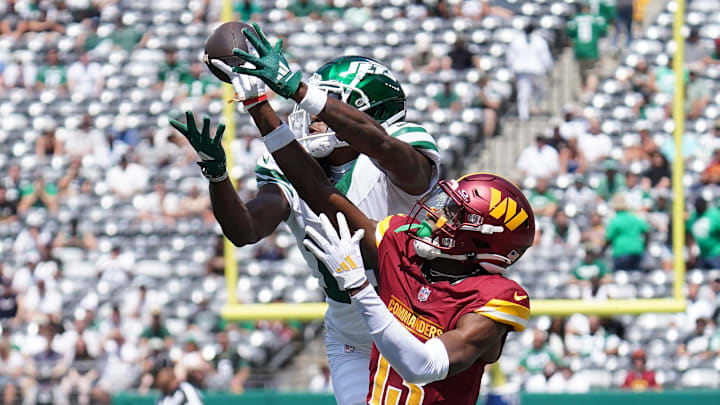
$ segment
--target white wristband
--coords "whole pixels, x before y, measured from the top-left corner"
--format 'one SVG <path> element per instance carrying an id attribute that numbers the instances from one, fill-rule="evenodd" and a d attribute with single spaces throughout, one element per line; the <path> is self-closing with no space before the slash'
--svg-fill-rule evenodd
<path id="1" fill-rule="evenodd" d="M 283 122 L 281 125 L 268 134 L 262 137 L 262 139 L 269 153 L 273 153 L 278 150 L 283 148 L 292 142 L 295 138 L 293 133 L 287 124 Z"/>
<path id="2" fill-rule="evenodd" d="M 298 105 L 304 110 L 311 116 L 315 116 L 319 114 L 325 107 L 327 100 L 328 96 L 326 92 L 313 85 L 308 85 L 306 94 L 302 101 Z"/>

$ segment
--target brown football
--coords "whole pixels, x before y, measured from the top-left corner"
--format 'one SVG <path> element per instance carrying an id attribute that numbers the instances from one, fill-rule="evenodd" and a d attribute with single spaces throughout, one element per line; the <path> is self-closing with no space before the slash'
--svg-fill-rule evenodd
<path id="1" fill-rule="evenodd" d="M 245 61 L 240 57 L 233 55 L 233 49 L 238 48 L 247 51 L 248 49 L 244 34 L 242 32 L 243 28 L 247 28 L 255 32 L 252 26 L 241 22 L 227 22 L 219 26 L 209 37 L 206 42 L 203 60 L 213 74 L 219 79 L 230 84 L 230 78 L 224 73 L 210 63 L 211 59 L 216 58 L 221 60 L 225 63 L 232 67 L 241 66 Z"/>

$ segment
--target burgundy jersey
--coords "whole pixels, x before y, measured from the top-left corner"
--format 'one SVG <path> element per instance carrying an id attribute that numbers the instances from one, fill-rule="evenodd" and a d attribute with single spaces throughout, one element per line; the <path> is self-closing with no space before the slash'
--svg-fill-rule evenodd
<path id="1" fill-rule="evenodd" d="M 523 331 L 529 316 L 529 301 L 527 292 L 515 282 L 498 275 L 482 275 L 470 277 L 454 283 L 448 281 L 428 282 L 419 267 L 426 261 L 414 253 L 413 240 L 407 235 L 406 216 L 395 215 L 387 218 L 378 224 L 376 236 L 378 242 L 379 278 L 379 295 L 390 311 L 416 338 L 423 342 L 455 328 L 458 321 L 463 315 L 472 312 L 485 316 L 495 321 L 509 325 L 516 331 Z M 392 404 L 423 405 L 433 404 L 476 405 L 485 363 L 479 360 L 466 370 L 453 376 L 421 386 L 408 383 L 395 371 L 373 345 L 370 367 L 371 377 L 368 399 L 368 405 Z"/>

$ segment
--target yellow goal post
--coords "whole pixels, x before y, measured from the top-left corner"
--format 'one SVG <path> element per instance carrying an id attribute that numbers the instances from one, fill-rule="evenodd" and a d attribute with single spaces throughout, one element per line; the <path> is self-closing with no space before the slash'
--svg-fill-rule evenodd
<path id="1" fill-rule="evenodd" d="M 672 296 L 665 298 L 631 299 L 613 299 L 605 301 L 590 301 L 570 299 L 555 299 L 533 300 L 531 304 L 531 316 L 547 315 L 552 316 L 566 316 L 577 313 L 600 315 L 641 314 L 650 312 L 663 313 L 684 312 L 686 305 L 683 291 L 685 274 L 684 250 L 685 238 L 685 225 L 684 218 L 685 202 L 682 181 L 684 170 L 683 164 L 674 164 L 672 174 L 673 205 L 672 210 L 673 225 L 672 229 L 673 263 L 674 271 Z M 226 283 L 228 290 L 228 301 L 221 311 L 221 316 L 227 320 L 299 320 L 306 321 L 323 319 L 328 304 L 319 302 L 302 303 L 238 304 L 235 292 L 237 282 L 237 264 L 234 257 L 234 246 L 225 239 Z M 684 40 L 682 32 L 684 21 L 685 0 L 676 0 L 677 7 L 673 27 L 673 37 L 677 48 L 673 58 L 673 65 L 676 86 L 684 86 L 683 66 L 684 62 Z M 683 162 L 682 151 L 682 138 L 684 131 L 684 91 L 674 91 L 673 105 L 675 155 L 674 162 Z M 227 127 L 225 140 L 229 143 L 234 132 L 233 111 L 232 105 L 227 105 L 225 111 L 225 120 Z M 223 6 L 223 21 L 229 21 L 232 17 L 231 0 L 225 0 Z M 229 85 L 224 85 L 225 92 L 233 92 Z M 233 161 L 228 155 L 228 165 Z M 229 99 L 232 93 L 228 93 L 225 99 Z"/>

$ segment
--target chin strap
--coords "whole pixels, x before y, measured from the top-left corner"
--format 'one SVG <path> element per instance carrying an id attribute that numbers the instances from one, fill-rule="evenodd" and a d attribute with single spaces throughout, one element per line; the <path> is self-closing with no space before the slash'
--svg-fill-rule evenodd
<path id="1" fill-rule="evenodd" d="M 469 259 L 467 255 L 463 254 L 457 255 L 451 255 L 442 253 L 440 249 L 435 247 L 430 244 L 433 241 L 429 238 L 422 238 L 429 243 L 425 243 L 419 240 L 413 240 L 414 248 L 417 254 L 421 257 L 428 260 L 432 260 L 438 258 L 443 258 L 453 260 L 461 261 L 465 261 Z"/>
<path id="2" fill-rule="evenodd" d="M 402 110 L 390 117 L 381 124 L 385 129 L 389 128 L 391 125 L 400 120 L 404 118 L 406 114 L 406 110 Z"/>
<path id="3" fill-rule="evenodd" d="M 488 260 L 499 261 L 511 265 L 511 260 L 504 256 L 496 254 L 480 254 L 470 255 L 466 254 L 452 255 L 443 253 L 440 249 L 430 244 L 432 241 L 428 236 L 422 239 L 428 243 L 415 239 L 413 242 L 413 246 L 417 254 L 424 259 L 431 260 L 439 258 L 461 261 L 465 261 L 472 260 L 478 262 L 482 269 L 490 273 L 497 274 L 503 274 L 506 268 L 484 260 Z M 430 268 L 429 273 L 431 276 L 442 277 L 459 280 L 476 274 L 481 270 L 479 269 L 469 274 L 459 276 L 442 273 Z"/>
<path id="4" fill-rule="evenodd" d="M 485 270 L 490 273 L 497 274 L 502 274 L 505 272 L 506 268 L 492 263 L 486 262 L 479 262 L 480 266 Z"/>

